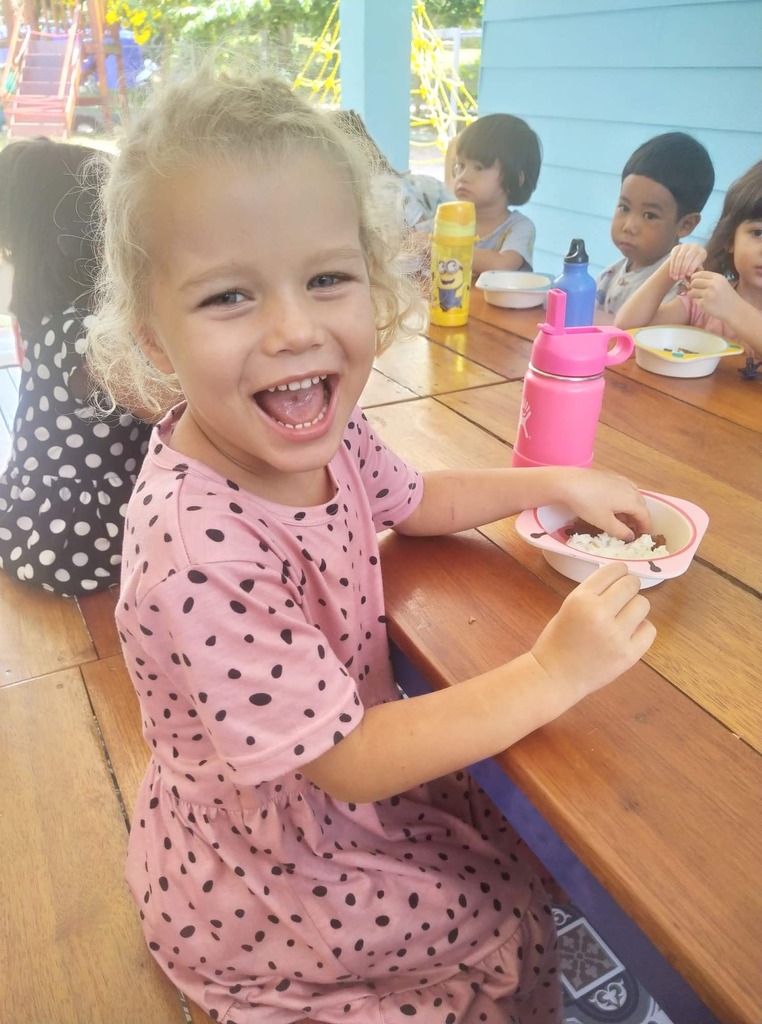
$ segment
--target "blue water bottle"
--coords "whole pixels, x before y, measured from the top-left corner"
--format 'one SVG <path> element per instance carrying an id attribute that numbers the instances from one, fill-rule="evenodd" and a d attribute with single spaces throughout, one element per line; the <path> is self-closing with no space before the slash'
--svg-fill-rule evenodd
<path id="1" fill-rule="evenodd" d="M 596 285 L 595 280 L 588 272 L 589 263 L 583 239 L 573 239 L 568 253 L 564 259 L 564 269 L 562 274 L 555 279 L 553 286 L 566 292 L 566 309 L 564 327 L 592 326 L 595 306 Z"/>

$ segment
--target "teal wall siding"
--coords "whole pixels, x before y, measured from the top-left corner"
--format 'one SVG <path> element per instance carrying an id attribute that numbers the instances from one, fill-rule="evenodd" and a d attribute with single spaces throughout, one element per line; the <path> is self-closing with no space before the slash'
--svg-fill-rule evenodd
<path id="1" fill-rule="evenodd" d="M 362 117 L 368 130 L 394 168 L 407 170 L 409 157 L 409 122 L 412 0 L 340 0 L 341 104 L 342 109 L 355 109 Z"/>
<path id="2" fill-rule="evenodd" d="M 706 146 L 715 165 L 716 185 L 693 239 L 705 240 L 717 219 L 727 186 L 762 156 L 762 0 L 513 0 L 485 0 L 479 98 L 479 113 L 508 112 L 523 117 L 541 137 L 544 157 L 538 188 L 522 210 L 534 220 L 537 230 L 535 269 L 557 273 L 571 237 L 585 237 L 594 273 L 619 257 L 608 232 L 619 191 L 622 167 L 636 146 L 654 135 L 673 130 L 688 131 Z"/>

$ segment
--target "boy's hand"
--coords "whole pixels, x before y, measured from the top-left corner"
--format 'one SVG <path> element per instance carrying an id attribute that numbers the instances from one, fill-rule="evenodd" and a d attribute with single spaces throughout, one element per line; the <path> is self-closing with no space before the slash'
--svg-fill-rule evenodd
<path id="1" fill-rule="evenodd" d="M 589 469 L 564 469 L 563 487 L 565 492 L 565 501 L 579 517 L 617 538 L 626 542 L 632 541 L 635 536 L 648 531 L 650 527 L 650 518 L 643 496 L 633 482 L 621 475 Z"/>
<path id="2" fill-rule="evenodd" d="M 672 249 L 668 262 L 670 276 L 673 280 L 690 279 L 693 274 L 701 269 L 707 257 L 706 249 L 695 243 L 687 243 L 679 244 Z"/>
<path id="3" fill-rule="evenodd" d="M 624 564 L 612 563 L 599 568 L 568 596 L 558 612 L 545 628 L 530 651 L 548 676 L 556 683 L 577 690 L 578 699 L 604 686 L 635 664 L 651 646 L 656 635 L 655 627 L 647 618 L 651 603 L 640 592 L 638 578 L 628 574 Z"/>

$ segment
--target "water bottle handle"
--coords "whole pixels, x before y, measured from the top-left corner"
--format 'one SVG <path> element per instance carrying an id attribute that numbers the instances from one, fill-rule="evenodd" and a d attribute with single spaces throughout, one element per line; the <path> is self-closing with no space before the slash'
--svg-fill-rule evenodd
<path id="1" fill-rule="evenodd" d="M 607 350 L 605 362 L 606 366 L 616 365 L 625 361 L 630 357 L 634 349 L 634 340 L 631 335 L 624 332 L 608 331 L 604 331 L 607 345 L 610 343 L 611 339 L 616 339 L 614 346 Z"/>
<path id="2" fill-rule="evenodd" d="M 560 288 L 554 287 L 547 292 L 545 324 L 541 326 L 548 329 L 548 333 L 563 333 L 565 320 L 566 300 L 566 293 Z"/>

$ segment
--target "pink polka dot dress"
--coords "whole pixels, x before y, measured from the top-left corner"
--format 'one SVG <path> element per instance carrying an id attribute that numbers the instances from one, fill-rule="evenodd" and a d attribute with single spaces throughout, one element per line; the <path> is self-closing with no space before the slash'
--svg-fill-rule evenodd
<path id="1" fill-rule="evenodd" d="M 170 448 L 175 412 L 156 429 L 127 515 L 122 586 L 117 618 L 126 660 L 139 697 L 151 760 L 132 819 L 127 874 L 149 947 L 168 976 L 215 1020 L 229 1024 L 283 1024 L 308 1018 L 328 1024 L 394 1024 L 416 1018 L 424 1024 L 558 1022 L 560 1002 L 552 916 L 523 844 L 463 772 L 375 803 L 343 803 L 310 784 L 300 770 L 360 725 L 365 708 L 400 698 L 390 667 L 376 532 L 402 521 L 421 500 L 421 478 L 377 440 L 359 408 L 347 427 L 340 450 L 330 465 L 336 496 L 325 507 L 291 508 L 264 501 Z"/>

